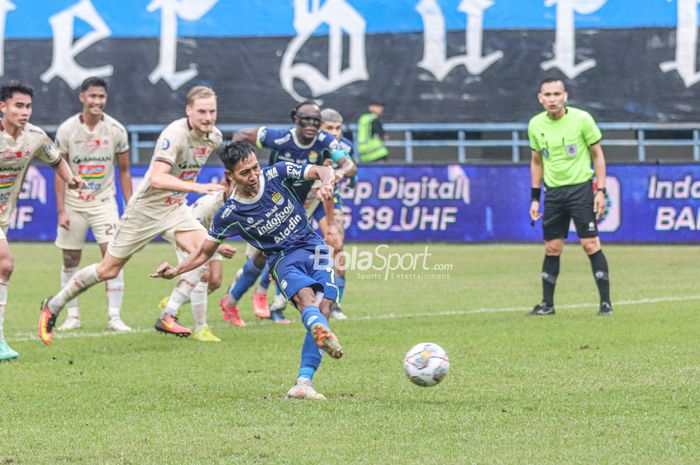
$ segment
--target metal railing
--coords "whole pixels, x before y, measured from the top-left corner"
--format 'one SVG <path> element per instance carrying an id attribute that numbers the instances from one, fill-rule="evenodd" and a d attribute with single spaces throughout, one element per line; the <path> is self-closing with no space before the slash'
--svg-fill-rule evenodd
<path id="1" fill-rule="evenodd" d="M 467 163 L 473 160 L 469 154 L 476 149 L 493 148 L 510 149 L 510 162 L 517 163 L 529 161 L 529 155 L 526 123 L 497 123 L 493 124 L 385 124 L 384 128 L 392 137 L 386 144 L 389 148 L 397 148 L 404 153 L 404 163 L 414 163 L 416 150 L 424 148 L 449 148 L 456 149 L 456 157 L 450 162 Z M 604 133 L 604 147 L 636 147 L 636 161 L 642 163 L 647 162 L 647 148 L 652 147 L 692 147 L 692 162 L 700 162 L 700 123 L 676 123 L 672 124 L 622 123 L 600 123 L 599 127 Z M 158 134 L 164 129 L 165 125 L 128 125 L 127 129 L 130 135 L 131 153 L 132 163 L 140 163 L 140 152 L 145 149 L 153 149 Z M 219 125 L 227 139 L 234 131 L 248 127 L 259 126 L 259 124 Z M 349 125 L 346 130 L 356 139 L 357 133 L 357 125 Z M 664 138 L 647 138 L 649 132 L 664 132 Z M 286 128 L 290 125 L 271 125 L 269 127 Z M 527 158 L 521 157 L 521 149 L 528 153 Z M 442 136 L 431 139 L 430 135 L 443 134 Z"/>

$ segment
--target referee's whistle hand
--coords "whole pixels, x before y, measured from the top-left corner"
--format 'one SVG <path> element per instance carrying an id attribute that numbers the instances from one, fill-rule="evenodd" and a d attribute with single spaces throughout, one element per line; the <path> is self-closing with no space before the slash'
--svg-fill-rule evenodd
<path id="1" fill-rule="evenodd" d="M 606 200 L 605 195 L 601 194 L 601 195 L 596 194 L 594 201 L 594 211 L 596 215 L 596 220 L 600 220 L 603 216 L 606 210 Z"/>
<path id="2" fill-rule="evenodd" d="M 533 222 L 538 220 L 542 217 L 539 211 L 539 202 L 536 201 L 532 201 L 530 206 L 529 213 L 530 217 Z"/>

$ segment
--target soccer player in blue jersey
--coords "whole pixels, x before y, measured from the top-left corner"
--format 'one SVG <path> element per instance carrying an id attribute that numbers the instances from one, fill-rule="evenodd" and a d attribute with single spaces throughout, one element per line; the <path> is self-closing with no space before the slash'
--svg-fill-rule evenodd
<path id="1" fill-rule="evenodd" d="M 343 350 L 337 338 L 331 330 L 327 318 L 338 291 L 334 278 L 333 264 L 321 263 L 317 258 L 327 252 L 327 246 L 308 224 L 303 206 L 290 187 L 295 181 L 320 179 L 323 184 L 317 193 L 323 199 L 330 199 L 333 192 L 334 174 L 332 168 L 323 166 L 301 165 L 289 162 L 279 162 L 261 170 L 253 146 L 245 141 L 226 143 L 217 150 L 225 167 L 225 175 L 234 185 L 231 195 L 212 220 L 208 238 L 176 268 L 164 262 L 151 276 L 169 279 L 200 266 L 210 259 L 224 239 L 239 236 L 262 251 L 267 258 L 273 277 L 287 298 L 292 301 L 301 314 L 301 320 L 307 330 L 301 353 L 301 365 L 297 381 L 287 394 L 287 398 L 325 400 L 324 396 L 315 391 L 312 381 L 322 359 L 320 348 L 334 358 L 343 357 Z"/>
<path id="2" fill-rule="evenodd" d="M 290 115 L 295 126 L 289 129 L 278 129 L 259 127 L 244 129 L 234 133 L 233 141 L 245 140 L 257 146 L 271 149 L 269 165 L 284 161 L 302 164 L 322 165 L 325 159 L 336 159 L 346 155 L 333 135 L 321 130 L 321 109 L 314 101 L 304 101 L 294 107 Z M 265 278 L 268 273 L 259 252 L 250 246 L 246 253 L 250 258 L 239 272 L 235 282 L 231 287 L 228 294 L 220 302 L 223 317 L 234 325 L 242 326 L 236 318 L 238 314 L 237 304 L 245 292 L 254 285 L 261 273 Z M 281 310 L 271 313 L 267 303 L 267 289 L 264 282 L 253 295 L 253 306 L 255 315 L 261 318 L 270 318 L 279 323 L 289 323 L 284 318 Z M 291 187 L 298 199 L 304 202 L 314 181 L 301 179 L 293 183 Z"/>

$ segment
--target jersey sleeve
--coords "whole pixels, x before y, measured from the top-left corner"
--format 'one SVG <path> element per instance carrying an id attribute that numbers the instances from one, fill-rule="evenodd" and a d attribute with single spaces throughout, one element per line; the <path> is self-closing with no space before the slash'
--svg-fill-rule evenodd
<path id="1" fill-rule="evenodd" d="M 125 128 L 121 124 L 115 123 L 112 127 L 113 138 L 114 142 L 115 150 L 115 154 L 123 153 L 129 151 L 129 140 L 128 135 Z"/>
<path id="2" fill-rule="evenodd" d="M 528 125 L 528 135 L 529 143 L 531 150 L 535 151 L 536 152 L 541 152 L 541 148 L 537 139 L 535 135 L 535 130 L 534 125 L 532 121 L 530 121 Z"/>
<path id="3" fill-rule="evenodd" d="M 264 127 L 260 127 L 257 134 L 256 140 L 256 144 L 257 148 L 265 148 L 274 149 L 279 148 L 280 144 L 275 141 L 285 138 L 284 137 L 288 132 L 288 130 L 282 129 L 276 129 Z"/>
<path id="4" fill-rule="evenodd" d="M 153 157 L 155 160 L 165 162 L 172 166 L 176 165 L 177 155 L 177 150 L 179 139 L 178 134 L 173 130 L 169 130 L 172 128 L 167 128 L 160 136 L 157 142 Z"/>
<path id="5" fill-rule="evenodd" d="M 602 134 L 600 130 L 596 124 L 592 116 L 588 113 L 584 113 L 582 120 L 582 134 L 584 139 L 586 143 L 589 147 L 599 142 L 602 138 Z"/>
<path id="6" fill-rule="evenodd" d="M 227 238 L 232 238 L 241 234 L 240 226 L 233 212 L 235 205 L 226 204 L 217 211 L 212 220 L 208 230 L 209 240 L 221 243 Z"/>
<path id="7" fill-rule="evenodd" d="M 41 149 L 38 152 L 38 157 L 43 161 L 48 164 L 52 166 L 56 165 L 60 162 L 62 158 L 60 153 L 57 147 L 51 139 L 43 132 Z"/>
<path id="8" fill-rule="evenodd" d="M 69 133 L 66 123 L 60 125 L 56 133 L 55 144 L 61 154 L 69 154 L 70 142 L 69 137 Z"/>

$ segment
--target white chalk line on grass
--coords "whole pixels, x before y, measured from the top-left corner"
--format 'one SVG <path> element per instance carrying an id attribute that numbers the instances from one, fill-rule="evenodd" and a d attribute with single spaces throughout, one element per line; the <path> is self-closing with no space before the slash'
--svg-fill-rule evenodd
<path id="1" fill-rule="evenodd" d="M 380 315 L 369 315 L 361 317 L 353 317 L 351 321 L 365 321 L 432 317 L 455 316 L 485 313 L 525 312 L 531 310 L 531 307 L 515 306 L 517 307 L 485 307 L 473 309 L 436 312 L 406 313 L 396 314 L 392 313 Z M 63 339 L 75 339 L 125 335 L 126 334 L 136 334 L 155 333 L 154 328 L 137 328 L 127 333 L 117 333 L 113 331 L 91 332 L 74 332 L 68 333 L 54 332 L 54 338 L 58 340 Z M 633 305 L 695 301 L 700 300 L 700 295 L 691 295 L 689 296 L 674 296 L 617 301 L 613 302 L 615 307 Z M 39 340 L 36 334 L 23 332 L 10 337 L 10 341 L 24 341 Z M 581 303 L 574 304 L 557 305 L 557 309 L 598 308 L 596 303 Z M 219 324 L 213 324 L 212 327 L 217 328 L 231 327 L 229 325 Z M 162 337 L 174 337 L 163 334 Z"/>

